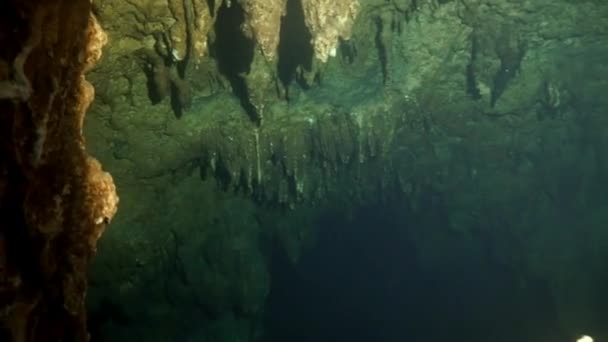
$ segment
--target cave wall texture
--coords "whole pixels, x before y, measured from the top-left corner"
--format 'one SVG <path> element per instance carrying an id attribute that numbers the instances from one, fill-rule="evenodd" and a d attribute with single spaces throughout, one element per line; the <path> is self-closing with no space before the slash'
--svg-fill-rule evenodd
<path id="1" fill-rule="evenodd" d="M 479 230 L 491 242 L 495 256 L 521 272 L 522 284 L 531 276 L 547 279 L 563 326 L 573 334 L 582 329 L 601 330 L 606 281 L 607 199 L 608 100 L 606 96 L 608 65 L 608 5 L 605 1 L 427 0 L 212 0 L 95 0 L 93 9 L 109 38 L 101 61 L 89 76 L 98 93 L 84 127 L 89 147 L 113 174 L 121 193 L 121 210 L 104 236 L 91 276 L 90 307 L 96 321 L 92 329 L 106 340 L 226 340 L 253 341 L 260 333 L 260 320 L 271 281 L 264 241 L 277 241 L 294 262 L 314 239 L 313 220 L 324 210 L 348 211 L 359 202 L 390 200 L 397 188 L 415 211 L 428 193 L 439 194 L 449 214 L 449 233 L 475 240 Z M 427 269 L 450 268 L 442 252 L 450 243 L 449 234 L 420 229 L 414 237 Z"/>
<path id="2" fill-rule="evenodd" d="M 111 175 L 102 170 L 100 163 L 86 152 L 82 135 L 84 116 L 94 96 L 93 86 L 85 80 L 84 75 L 99 58 L 106 37 L 91 12 L 91 3 L 85 0 L 31 1 L 3 1 L 0 7 L 0 131 L 0 274 L 0 341 L 88 341 L 85 300 L 88 267 L 96 249 L 97 240 L 116 211 L 118 201 Z"/>

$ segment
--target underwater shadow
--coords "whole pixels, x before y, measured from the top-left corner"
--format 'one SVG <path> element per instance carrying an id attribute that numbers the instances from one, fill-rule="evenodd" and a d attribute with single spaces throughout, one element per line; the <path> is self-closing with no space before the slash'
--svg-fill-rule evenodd
<path id="1" fill-rule="evenodd" d="M 319 233 L 316 246 L 304 253 L 298 265 L 293 265 L 277 247 L 274 251 L 271 265 L 272 283 L 265 316 L 266 332 L 262 342 L 288 341 L 299 342 L 326 341 L 362 342 L 405 341 L 501 341 L 568 340 L 560 332 L 552 301 L 543 282 L 530 280 L 525 289 L 521 287 L 515 271 L 477 254 L 467 251 L 464 240 L 454 237 L 453 247 L 435 255 L 443 255 L 445 266 L 430 265 L 421 257 L 426 251 L 413 238 L 421 228 L 441 230 L 447 219 L 442 213 L 441 203 L 430 196 L 427 210 L 416 214 L 408 210 L 406 203 L 394 203 L 388 206 L 377 204 L 358 208 L 352 221 L 330 211 L 318 223 Z"/>
<path id="2" fill-rule="evenodd" d="M 238 3 L 233 3 L 230 7 L 223 3 L 218 11 L 215 26 L 216 37 L 211 50 L 218 64 L 219 71 L 229 80 L 234 94 L 239 100 L 242 107 L 253 122 L 259 120 L 259 115 L 254 106 L 250 101 L 247 86 L 243 76 L 249 72 L 254 54 L 254 44 L 253 40 L 247 38 L 243 33 L 241 29 L 245 19 L 244 11 Z"/>

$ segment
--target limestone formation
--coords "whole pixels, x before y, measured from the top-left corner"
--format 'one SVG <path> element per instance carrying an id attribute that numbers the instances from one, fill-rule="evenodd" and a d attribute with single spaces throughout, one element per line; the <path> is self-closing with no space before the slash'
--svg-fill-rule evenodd
<path id="1" fill-rule="evenodd" d="M 207 0 L 192 0 L 192 6 L 194 18 L 194 25 L 192 31 L 192 43 L 194 62 L 196 66 L 200 61 L 208 52 L 208 36 L 213 27 L 214 21 L 213 14 L 217 12 L 217 8 L 221 5 L 221 1 L 215 1 L 215 8 L 209 8 Z"/>
<path id="2" fill-rule="evenodd" d="M 351 30 L 355 19 L 360 7 L 358 0 L 302 0 L 306 24 L 312 35 L 312 42 L 316 58 L 325 63 L 329 57 L 336 56 L 339 39 L 343 39 L 348 40 L 351 35 Z"/>
<path id="3" fill-rule="evenodd" d="M 180 61 L 187 57 L 189 51 L 188 40 L 188 27 L 189 25 L 186 16 L 186 9 L 185 2 L 181 0 L 169 0 L 168 3 L 170 12 L 175 20 L 175 23 L 169 28 L 170 47 L 171 55 L 176 61 Z"/>
<path id="4" fill-rule="evenodd" d="M 101 47 L 107 39 L 91 12 L 90 0 L 26 1 L 4 1 L 0 9 L 0 45 L 5 53 L 0 66 L 13 65 L 13 79 L 9 79 L 7 73 L 0 73 L 0 175 L 0 291 L 0 340 L 16 342 L 57 341 L 89 342 L 86 321 L 85 297 L 88 267 L 96 249 L 97 241 L 116 212 L 118 201 L 112 177 L 103 170 L 99 162 L 87 154 L 82 135 L 84 116 L 94 96 L 93 88 L 83 76 L 101 56 Z"/>
<path id="5" fill-rule="evenodd" d="M 273 60 L 276 56 L 280 36 L 281 20 L 285 14 L 286 0 L 244 0 L 242 4 L 246 17 L 246 23 L 245 27 L 246 32 L 259 46 L 264 56 L 269 60 Z"/>
<path id="6" fill-rule="evenodd" d="M 208 49 L 207 40 L 207 36 L 212 27 L 213 23 L 212 12 L 216 10 L 209 8 L 207 0 L 168 0 L 168 7 L 175 21 L 169 30 L 169 34 L 171 43 L 171 53 L 173 58 L 177 61 L 181 61 L 187 58 L 193 58 L 195 65 L 204 57 Z M 216 3 L 221 4 L 220 0 Z"/>
<path id="7" fill-rule="evenodd" d="M 557 309 L 574 332 L 594 315 L 578 295 L 594 291 L 567 291 L 576 283 L 561 276 L 562 270 L 575 271 L 573 259 L 590 257 L 567 245 L 543 244 L 545 236 L 572 242 L 580 230 L 564 229 L 570 234 L 556 237 L 561 202 L 585 217 L 584 185 L 607 184 L 591 175 L 608 173 L 600 152 L 605 150 L 606 135 L 604 66 L 607 7 L 591 1 L 503 1 L 372 0 L 356 1 L 289 0 L 283 17 L 280 1 L 206 1 L 211 21 L 206 39 L 209 50 L 202 58 L 199 69 L 190 67 L 182 79 L 192 84 L 192 109 L 179 120 L 171 115 L 168 101 L 151 107 L 146 78 L 131 52 L 143 47 L 154 53 L 149 40 L 168 41 L 168 28 L 177 21 L 187 37 L 186 11 L 174 18 L 164 0 L 162 13 L 143 21 L 166 24 L 143 25 L 139 33 L 127 30 L 138 13 L 124 4 L 144 1 L 100 0 L 115 7 L 112 13 L 100 8 L 102 23 L 110 26 L 111 50 L 94 74 L 100 98 L 88 122 L 89 142 L 104 155 L 104 163 L 120 176 L 126 211 L 106 235 L 95 271 L 91 309 L 104 313 L 104 296 L 132 319 L 128 327 L 116 327 L 114 317 L 99 320 L 99 330 L 111 340 L 127 340 L 139 332 L 157 340 L 257 340 L 253 329 L 261 320 L 257 303 L 265 303 L 264 262 L 256 251 L 256 240 L 277 241 L 294 256 L 303 245 L 302 236 L 312 236 L 314 224 L 298 219 L 277 229 L 278 208 L 297 215 L 313 208 L 373 202 L 386 203 L 405 197 L 408 215 L 429 215 L 428 239 L 413 233 L 429 271 L 445 259 L 445 250 L 433 247 L 442 233 L 434 230 L 438 209 L 447 216 L 445 242 L 459 236 L 468 241 L 480 235 L 496 250 L 492 254 L 527 279 L 557 280 L 549 295 L 573 299 L 559 301 Z M 154 77 L 161 94 L 170 91 L 172 73 L 183 64 L 161 48 Z M 506 240 L 518 245 L 515 260 L 504 254 Z M 285 86 L 287 95 L 277 100 L 276 79 Z M 0 74 L 13 75 L 12 60 L 7 59 Z M 211 94 L 204 86 L 217 78 L 220 85 Z M 144 303 L 151 315 L 143 317 L 134 303 Z M 174 322 L 175 317 L 196 317 L 194 322 Z M 598 248 L 596 256 L 594 262 L 607 259 Z M 491 108 L 492 91 L 500 94 Z M 599 231 L 589 222 L 588 233 Z M 496 52 L 495 43 L 508 44 Z M 268 219 L 266 208 L 277 213 Z M 571 310 L 573 303 L 581 303 L 578 310 Z M 520 36 L 526 53 L 519 46 Z M 604 216 L 592 221 L 605 222 Z"/>

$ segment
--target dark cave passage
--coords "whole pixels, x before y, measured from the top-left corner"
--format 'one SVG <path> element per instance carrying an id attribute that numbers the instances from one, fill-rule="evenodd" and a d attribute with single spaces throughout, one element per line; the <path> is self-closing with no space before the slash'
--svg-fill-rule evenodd
<path id="1" fill-rule="evenodd" d="M 528 279 L 526 286 L 521 286 L 520 278 L 514 271 L 492 259 L 482 241 L 470 242 L 456 236 L 450 239 L 450 247 L 433 242 L 425 245 L 441 248 L 442 259 L 427 266 L 421 255 L 426 252 L 411 239 L 417 230 L 435 229 L 439 232 L 446 223 L 442 216 L 432 213 L 438 209 L 431 204 L 425 219 L 402 210 L 403 205 L 390 207 L 378 205 L 361 208 L 351 222 L 337 216 L 327 215 L 319 224 L 320 234 L 315 247 L 304 254 L 299 264 L 295 267 L 279 253 L 275 253 L 272 272 L 273 282 L 266 314 L 265 342 L 291 341 L 296 342 L 443 341 L 566 341 L 571 340 L 560 332 L 551 296 L 542 282 Z"/>

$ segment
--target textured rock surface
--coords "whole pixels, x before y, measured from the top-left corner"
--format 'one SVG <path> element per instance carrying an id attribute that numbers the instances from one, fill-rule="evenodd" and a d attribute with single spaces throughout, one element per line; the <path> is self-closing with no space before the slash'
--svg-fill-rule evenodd
<path id="1" fill-rule="evenodd" d="M 101 165 L 86 153 L 81 132 L 85 113 L 94 96 L 92 87 L 82 76 L 100 57 L 105 35 L 91 14 L 90 3 L 86 1 L 6 1 L 0 7 L 0 37 L 2 74 L 0 84 L 17 84 L 17 93 L 5 92 L 0 98 L 0 217 L 0 340 L 5 341 L 88 341 L 85 304 L 88 266 L 96 250 L 97 240 L 116 211 L 118 201 L 111 175 L 102 170 Z"/>
<path id="2" fill-rule="evenodd" d="M 312 35 L 312 41 L 315 53 L 315 57 L 325 62 L 331 57 L 336 56 L 338 47 L 339 39 L 343 39 L 348 40 L 351 35 L 351 29 L 360 7 L 358 0 L 340 0 L 336 1 L 328 0 L 302 0 L 302 3 L 306 24 Z"/>
<path id="3" fill-rule="evenodd" d="M 285 12 L 286 0 L 244 0 L 242 6 L 245 12 L 245 16 L 247 35 L 257 42 L 263 54 L 268 60 L 272 60 L 276 57 L 280 34 L 281 20 Z"/>
<path id="4" fill-rule="evenodd" d="M 171 0 L 166 2 L 151 0 L 118 1 L 104 0 L 96 3 L 99 14 L 111 35 L 116 34 L 117 44 L 111 47 L 113 59 L 127 58 L 137 50 L 147 71 L 151 102 L 157 103 L 170 94 L 172 108 L 177 116 L 188 110 L 194 93 L 210 94 L 228 86 L 241 100 L 241 104 L 252 121 L 259 125 L 263 116 L 264 108 L 277 97 L 277 88 L 283 87 L 277 74 L 278 52 L 281 30 L 288 0 L 243 0 L 235 1 Z M 305 11 L 303 16 L 294 19 L 304 21 L 312 33 L 311 41 L 305 43 L 312 48 L 318 60 L 326 62 L 330 54 L 336 55 L 339 39 L 348 39 L 353 21 L 359 8 L 357 1 L 343 0 L 336 3 L 325 1 L 308 1 L 297 5 Z M 314 78 L 318 70 L 307 67 L 310 79 Z M 299 36 L 284 36 L 284 40 L 299 40 Z M 214 52 L 214 56 L 207 55 L 210 50 Z"/>
<path id="5" fill-rule="evenodd" d="M 215 2 L 214 25 L 209 34 L 209 53 L 180 77 L 191 85 L 191 109 L 180 118 L 173 116 L 168 98 L 151 105 L 146 71 L 137 52 L 154 36 L 154 29 L 132 39 L 133 26 L 122 1 L 100 1 L 100 18 L 112 39 L 102 62 L 91 77 L 100 93 L 86 127 L 93 149 L 111 169 L 124 195 L 122 211 L 104 242 L 95 270 L 91 305 L 100 331 L 109 340 L 140 339 L 165 341 L 192 338 L 254 340 L 260 331 L 260 317 L 270 282 L 266 241 L 277 241 L 294 262 L 307 244 L 314 240 L 313 222 L 323 209 L 348 212 L 353 203 L 391 200 L 396 192 L 406 197 L 412 211 L 427 218 L 421 229 L 413 234 L 426 270 L 450 270 L 450 258 L 441 252 L 457 249 L 451 237 L 457 236 L 463 250 L 471 250 L 474 243 L 490 245 L 492 259 L 520 273 L 522 288 L 531 278 L 547 281 L 564 329 L 571 335 L 585 329 L 601 335 L 603 311 L 589 303 L 604 303 L 602 260 L 606 259 L 602 244 L 607 166 L 604 152 L 607 146 L 605 81 L 608 32 L 606 4 L 600 2 L 479 0 L 475 1 L 362 1 L 359 6 L 349 2 L 286 1 L 285 17 L 293 23 L 282 22 L 276 58 L 271 64 L 255 46 L 273 51 L 274 43 L 256 45 L 246 24 L 249 4 L 245 1 Z M 446 211 L 446 230 L 434 230 L 433 204 Z M 343 7 L 348 21 L 323 21 Z M 313 63 L 313 56 L 329 56 L 334 46 L 337 54 L 325 63 Z M 104 312 L 108 301 L 117 308 Z"/>

